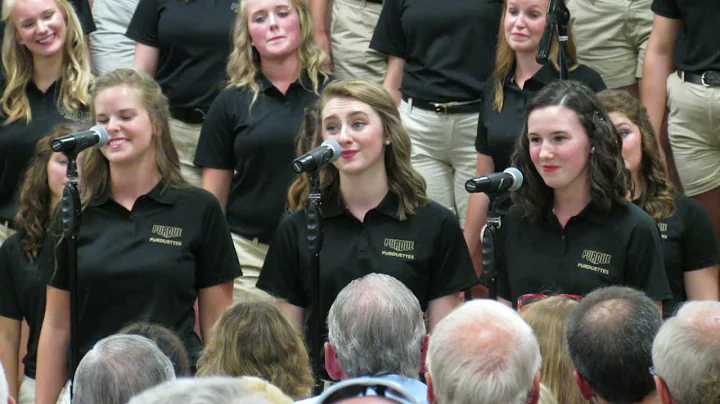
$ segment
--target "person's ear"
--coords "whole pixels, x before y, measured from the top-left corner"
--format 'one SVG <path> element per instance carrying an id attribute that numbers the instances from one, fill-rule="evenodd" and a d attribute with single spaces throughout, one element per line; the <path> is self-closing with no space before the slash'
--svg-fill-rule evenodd
<path id="1" fill-rule="evenodd" d="M 533 388 L 532 393 L 528 401 L 528 404 L 536 404 L 539 402 L 540 394 L 540 371 L 538 371 L 535 375 L 535 376 L 533 380 Z"/>
<path id="2" fill-rule="evenodd" d="M 13 398 L 9 396 L 8 399 L 8 404 L 16 404 L 16 402 Z"/>
<path id="3" fill-rule="evenodd" d="M 427 352 L 430 336 L 431 335 L 427 334 L 425 335 L 424 335 L 421 341 L 421 351 L 419 367 L 419 373 L 423 373 L 426 372 L 427 368 L 426 364 Z"/>
<path id="4" fill-rule="evenodd" d="M 581 394 L 584 399 L 590 401 L 595 394 L 592 388 L 582 377 L 576 370 L 573 370 L 573 373 L 576 383 Z"/>
<path id="5" fill-rule="evenodd" d="M 424 374 L 427 387 L 427 400 L 429 404 L 434 404 L 435 402 L 432 379 L 431 374 L 430 372 L 425 372 Z"/>
<path id="6" fill-rule="evenodd" d="M 327 371 L 330 378 L 336 381 L 341 379 L 343 374 L 342 369 L 336 355 L 334 347 L 329 342 L 325 342 L 324 348 L 325 360 L 325 366 Z"/>
<path id="7" fill-rule="evenodd" d="M 670 395 L 670 393 L 663 379 L 657 375 L 653 375 L 654 379 L 657 393 L 661 403 L 664 404 L 673 404 L 673 401 Z"/>

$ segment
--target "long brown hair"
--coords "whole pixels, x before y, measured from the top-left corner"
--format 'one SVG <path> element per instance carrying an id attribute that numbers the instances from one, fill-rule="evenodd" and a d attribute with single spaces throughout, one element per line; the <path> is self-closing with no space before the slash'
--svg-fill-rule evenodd
<path id="1" fill-rule="evenodd" d="M 296 153 L 299 157 L 312 149 L 313 139 L 314 135 L 318 128 L 318 114 L 317 105 L 314 104 L 306 109 L 303 121 L 301 125 L 300 129 L 296 138 Z M 288 211 L 293 212 L 303 207 L 302 204 L 303 195 L 307 195 L 310 185 L 308 175 L 300 175 L 291 185 L 288 191 Z"/>
<path id="2" fill-rule="evenodd" d="M 153 127 L 159 131 L 159 136 L 153 136 L 153 143 L 156 154 L 156 165 L 165 187 L 185 188 L 189 186 L 181 174 L 178 154 L 170 136 L 169 115 L 169 104 L 160 87 L 155 80 L 144 72 L 134 69 L 122 68 L 117 69 L 98 78 L 92 92 L 91 115 L 95 120 L 95 101 L 98 93 L 112 87 L 126 86 L 133 90 L 140 98 L 148 114 Z M 87 206 L 88 202 L 104 193 L 107 188 L 110 177 L 108 161 L 99 149 L 93 148 L 85 151 L 83 161 L 83 171 L 89 174 L 83 180 L 83 206 Z"/>
<path id="3" fill-rule="evenodd" d="M 553 296 L 528 305 L 520 311 L 520 315 L 532 328 L 538 340 L 542 357 L 541 381 L 562 404 L 581 404 L 585 402 L 576 385 L 572 372 L 574 368 L 571 361 L 567 343 L 566 330 L 569 315 L 574 310 L 578 303 L 574 300 L 561 296 Z"/>
<path id="4" fill-rule="evenodd" d="M 53 154 L 51 143 L 53 138 L 70 133 L 84 131 L 90 127 L 89 123 L 79 123 L 69 122 L 56 125 L 49 135 L 39 140 L 35 148 L 35 154 L 25 171 L 19 194 L 19 207 L 15 219 L 17 227 L 25 233 L 22 240 L 22 245 L 28 260 L 36 257 L 44 241 L 51 217 L 52 192 L 49 187 L 48 181 L 47 166 Z"/>
<path id="5" fill-rule="evenodd" d="M 331 100 L 337 98 L 352 98 L 368 105 L 380 116 L 383 127 L 383 133 L 391 143 L 385 148 L 384 159 L 389 189 L 395 194 L 399 201 L 398 216 L 400 220 L 405 220 L 418 209 L 428 204 L 430 200 L 426 195 L 426 183 L 422 176 L 411 166 L 410 157 L 411 140 L 408 133 L 402 124 L 397 107 L 390 95 L 378 84 L 362 79 L 350 79 L 331 82 L 326 86 L 318 103 L 318 123 L 321 119 L 322 112 L 326 104 Z M 333 164 L 329 164 L 321 168 L 320 187 L 325 198 L 340 197 L 340 174 Z M 322 125 L 316 125 L 311 144 L 311 148 L 318 147 L 322 142 Z M 297 200 L 299 207 L 306 208 L 309 202 L 308 190 L 306 186 Z M 306 172 L 297 177 L 292 187 L 299 186 L 301 182 L 309 183 L 309 177 Z"/>
<path id="6" fill-rule="evenodd" d="M 516 56 L 515 51 L 511 49 L 505 37 L 504 28 L 504 22 L 507 11 L 508 0 L 504 0 L 499 30 L 495 66 L 493 77 L 495 96 L 493 103 L 494 108 L 498 111 L 503 110 L 504 100 L 504 93 L 503 86 L 508 75 L 512 72 L 515 65 Z M 570 72 L 579 66 L 575 62 L 577 56 L 571 27 L 568 27 L 568 39 L 566 43 L 566 60 L 571 64 L 568 69 Z M 560 69 L 557 63 L 558 47 L 557 41 L 552 41 L 548 57 L 548 62 L 552 63 L 556 70 Z"/>
<path id="7" fill-rule="evenodd" d="M 212 337 L 207 343 L 198 362 L 198 376 L 215 376 L 219 375 L 240 376 L 255 376 L 263 378 L 280 388 L 284 393 L 297 400 L 310 396 L 313 379 L 308 354 L 300 332 L 292 326 L 279 308 L 269 301 L 256 299 L 236 303 L 225 311 L 214 326 Z"/>
<path id="8" fill-rule="evenodd" d="M 672 215 L 675 210 L 675 201 L 672 195 L 673 188 L 667 179 L 666 171 L 662 161 L 657 138 L 648 116 L 647 111 L 638 100 L 625 91 L 619 90 L 605 90 L 598 95 L 608 113 L 622 113 L 640 129 L 642 156 L 640 171 L 640 183 L 633 186 L 640 187 L 641 192 L 639 204 L 649 215 L 659 222 Z"/>

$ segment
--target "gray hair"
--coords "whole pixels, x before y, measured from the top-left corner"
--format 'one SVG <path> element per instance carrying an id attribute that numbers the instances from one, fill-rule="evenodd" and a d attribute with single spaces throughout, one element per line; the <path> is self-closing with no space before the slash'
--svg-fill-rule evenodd
<path id="1" fill-rule="evenodd" d="M 655 371 L 664 381 L 675 403 L 682 404 L 719 402 L 720 398 L 720 301 L 691 301 L 683 305 L 674 317 L 669 319 L 663 324 L 654 341 L 652 349 L 652 358 Z"/>
<path id="2" fill-rule="evenodd" d="M 73 403 L 84 404 L 125 404 L 135 394 L 168 380 L 174 379 L 175 375 L 173 365 L 169 358 L 159 349 L 155 343 L 145 337 L 134 335 L 112 335 L 97 342 L 81 361 L 76 372 L 73 389 L 74 395 Z"/>
<path id="3" fill-rule="evenodd" d="M 279 388 L 260 378 L 249 376 L 237 377 L 215 376 L 192 379 L 188 378 L 170 381 L 148 390 L 134 397 L 128 404 L 161 404 L 172 403 L 195 404 L 243 404 L 247 403 L 276 404 L 292 404 L 293 400 L 281 392 Z"/>
<path id="4" fill-rule="evenodd" d="M 464 304 L 452 312 L 439 322 L 430 339 L 427 361 L 432 380 L 433 391 L 437 402 L 442 404 L 457 403 L 501 403 L 516 404 L 525 403 L 533 391 L 535 377 L 541 366 L 541 356 L 538 342 L 531 328 L 517 313 L 507 306 L 492 300 L 475 300 Z"/>
<path id="5" fill-rule="evenodd" d="M 331 306 L 328 316 L 328 339 L 335 349 L 342 370 L 350 377 L 391 373 L 417 379 L 419 369 L 422 340 L 426 332 L 423 314 L 418 300 L 406 286 L 391 276 L 373 273 L 355 280 L 342 289 Z"/>
<path id="6" fill-rule="evenodd" d="M 8 403 L 9 391 L 9 387 L 8 383 L 6 379 L 4 368 L 0 362 L 0 404 L 4 404 Z"/>

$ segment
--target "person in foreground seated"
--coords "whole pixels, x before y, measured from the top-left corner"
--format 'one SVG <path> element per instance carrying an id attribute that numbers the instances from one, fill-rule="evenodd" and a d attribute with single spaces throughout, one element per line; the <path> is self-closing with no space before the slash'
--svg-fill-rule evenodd
<path id="1" fill-rule="evenodd" d="M 651 351 L 652 343 L 662 323 L 661 314 L 653 300 L 640 291 L 627 287 L 613 286 L 599 289 L 587 295 L 570 316 L 567 329 L 568 346 L 571 358 L 575 368 L 574 373 L 577 384 L 584 398 L 598 404 L 611 403 L 652 403 L 656 396 L 655 386 L 652 376 L 648 370 L 652 365 Z"/>
<path id="2" fill-rule="evenodd" d="M 329 376 L 335 380 L 371 376 L 396 383 L 409 392 L 419 403 L 426 403 L 427 388 L 425 384 L 417 380 L 421 358 L 421 349 L 426 331 L 421 308 L 417 299 L 409 289 L 398 280 L 388 275 L 373 273 L 353 281 L 340 292 L 331 307 L 327 318 L 329 342 L 325 343 L 325 366 Z M 307 404 L 317 402 L 316 397 L 301 402 Z"/>
<path id="3" fill-rule="evenodd" d="M 438 324 L 430 339 L 427 361 L 428 371 L 425 375 L 428 387 L 428 399 L 430 403 L 444 404 L 461 403 L 534 404 L 538 402 L 540 387 L 540 376 L 541 358 L 539 344 L 530 326 L 513 310 L 504 304 L 490 300 L 474 300 L 463 305 L 452 312 Z"/>
<path id="4" fill-rule="evenodd" d="M 73 402 L 88 404 L 125 404 L 134 395 L 154 386 L 176 378 L 172 362 L 158 347 L 155 343 L 145 337 L 134 335 L 119 334 L 107 337 L 97 342 L 94 346 L 84 357 L 79 364 L 75 375 L 73 387 Z"/>
<path id="5" fill-rule="evenodd" d="M 654 378 L 661 404 L 720 403 L 720 330 L 720 301 L 693 301 L 683 305 L 674 317 L 670 318 L 663 324 L 654 340 L 652 350 L 652 359 L 654 367 Z"/>
<path id="6" fill-rule="evenodd" d="M 330 404 L 334 403 L 353 404 L 391 404 L 395 403 L 408 404 L 417 404 L 422 401 L 416 399 L 415 395 L 400 385 L 386 378 L 374 377 L 358 377 L 342 381 L 326 389 L 321 395 L 317 397 L 317 404 Z"/>
<path id="7" fill-rule="evenodd" d="M 9 389 L 7 381 L 5 377 L 4 369 L 0 365 L 0 404 L 15 404 L 14 400 L 9 394 Z"/>
<path id="8" fill-rule="evenodd" d="M 159 324 L 144 322 L 136 322 L 122 328 L 117 334 L 138 335 L 149 339 L 156 344 L 161 351 L 170 359 L 173 365 L 176 377 L 191 376 L 191 372 L 189 359 L 187 351 L 182 341 L 176 333 L 168 328 Z"/>
<path id="9" fill-rule="evenodd" d="M 239 378 L 214 376 L 215 377 L 191 378 L 179 379 L 167 382 L 146 391 L 132 398 L 127 404 L 164 404 L 171 403 L 206 404 L 293 404 L 292 400 L 281 392 L 279 388 L 260 378 L 249 376 L 244 376 Z"/>

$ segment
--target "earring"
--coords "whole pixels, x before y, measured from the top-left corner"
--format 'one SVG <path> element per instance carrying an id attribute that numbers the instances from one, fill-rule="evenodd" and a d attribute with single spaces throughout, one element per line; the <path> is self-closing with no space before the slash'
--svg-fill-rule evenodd
<path id="1" fill-rule="evenodd" d="M 385 145 L 390 145 L 390 140 L 385 140 Z"/>
<path id="2" fill-rule="evenodd" d="M 596 147 L 592 146 L 590 152 L 590 154 L 593 154 L 595 150 L 595 148 Z"/>

